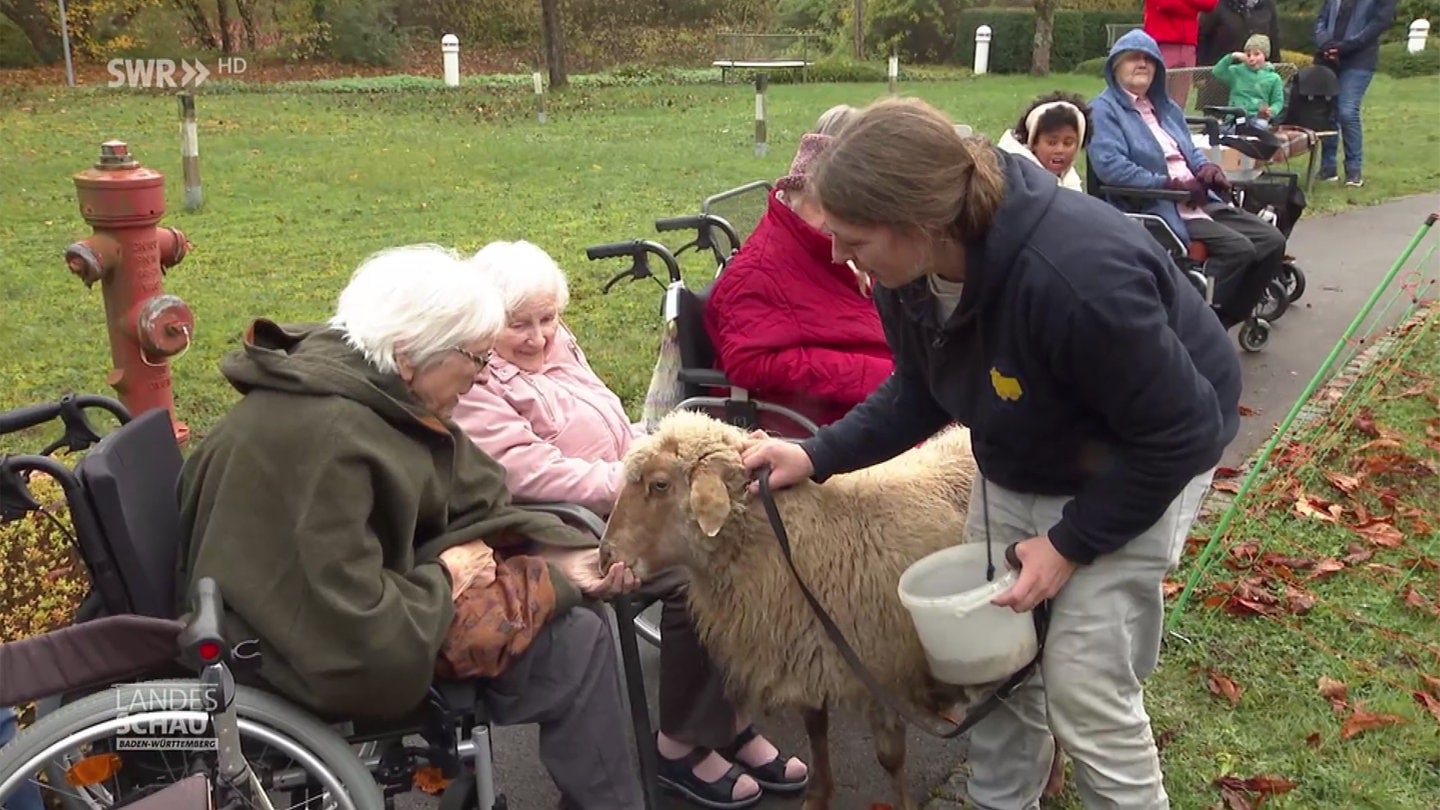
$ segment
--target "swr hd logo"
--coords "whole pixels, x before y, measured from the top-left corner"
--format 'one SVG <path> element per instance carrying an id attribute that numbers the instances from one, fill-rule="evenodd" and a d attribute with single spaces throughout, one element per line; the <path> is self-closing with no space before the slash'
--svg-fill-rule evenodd
<path id="1" fill-rule="evenodd" d="M 108 82 L 107 87 L 157 88 L 197 87 L 211 76 L 212 71 L 199 60 L 188 60 L 154 59 L 112 59 L 107 64 L 107 70 L 113 78 Z M 215 74 L 239 74 L 245 72 L 249 64 L 243 57 L 223 57 L 217 60 Z"/>

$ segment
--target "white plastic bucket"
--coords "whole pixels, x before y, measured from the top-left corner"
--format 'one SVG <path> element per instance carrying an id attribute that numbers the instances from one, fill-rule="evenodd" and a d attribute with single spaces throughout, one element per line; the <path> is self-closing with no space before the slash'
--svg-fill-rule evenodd
<path id="1" fill-rule="evenodd" d="M 986 582 L 986 543 L 968 543 L 947 548 L 924 557 L 908 567 L 899 580 L 899 598 L 909 612 L 926 653 L 932 675 L 940 681 L 957 685 L 980 685 L 1004 680 L 1030 661 L 1039 649 L 1032 615 L 989 604 L 993 598 L 1014 584 L 1016 573 L 1007 569 L 1003 557 L 1004 545 L 991 546 L 997 576 L 993 582 Z"/>

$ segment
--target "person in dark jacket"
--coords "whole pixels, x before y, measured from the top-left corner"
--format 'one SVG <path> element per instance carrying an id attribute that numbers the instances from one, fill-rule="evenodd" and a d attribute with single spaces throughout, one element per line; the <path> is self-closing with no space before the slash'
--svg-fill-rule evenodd
<path id="1" fill-rule="evenodd" d="M 997 810 L 1036 806 L 1052 760 L 1054 736 L 1074 760 L 1076 782 L 1087 805 L 1149 810 L 1168 806 L 1154 740 L 1143 705 L 1141 682 L 1157 664 L 1163 619 L 1162 580 L 1178 561 L 1190 525 L 1226 445 L 1238 432 L 1241 373 L 1235 351 L 1206 304 L 1156 242 L 1101 200 L 1066 190 L 1033 162 L 956 134 L 946 116 L 918 99 L 885 99 L 864 110 L 811 169 L 837 261 L 850 260 L 876 280 L 875 300 L 897 367 L 891 377 L 856 409 L 803 444 L 755 436 L 742 454 L 748 470 L 768 465 L 776 488 L 829 477 L 884 462 L 955 422 L 968 426 L 981 479 L 973 489 L 965 541 L 993 543 L 996 566 L 1012 542 L 1021 565 L 1016 583 L 994 601 L 1022 613 L 1048 600 L 1051 620 L 1040 672 L 971 731 L 969 796 L 976 809 Z"/>
<path id="2" fill-rule="evenodd" d="M 460 396 L 487 373 L 485 358 L 504 322 L 500 296 L 452 252 L 431 245 L 382 251 L 364 262 L 348 284 L 329 323 L 285 325 L 258 319 L 220 370 L 243 397 L 186 460 L 178 490 L 184 532 L 177 602 L 202 578 L 213 578 L 226 603 L 225 634 L 231 642 L 258 639 L 264 684 L 317 712 L 353 719 L 402 717 L 421 705 L 435 676 L 485 678 L 484 701 L 496 724 L 539 723 L 539 756 L 570 806 L 587 810 L 634 810 L 642 796 L 629 749 L 613 644 L 608 626 L 593 610 L 572 610 L 584 597 L 605 598 L 639 585 L 624 567 L 599 571 L 598 543 L 551 516 L 513 506 L 500 465 L 477 448 L 450 418 Z"/>
<path id="3" fill-rule="evenodd" d="M 1181 204 L 1163 200 L 1150 202 L 1143 210 L 1161 217 L 1182 241 L 1201 240 L 1208 250 L 1207 270 L 1215 279 L 1215 299 L 1220 319 L 1227 330 L 1245 321 L 1262 298 L 1266 285 L 1281 274 L 1286 240 L 1278 229 L 1251 213 L 1223 201 L 1221 195 L 1231 188 L 1221 167 L 1210 160 L 1194 145 L 1182 112 L 1163 91 L 1166 72 L 1155 42 L 1143 31 L 1130 31 L 1115 42 L 1105 68 L 1107 88 L 1091 102 L 1096 130 L 1086 155 L 1097 179 L 1105 185 L 1189 191 L 1189 199 Z"/>
<path id="4" fill-rule="evenodd" d="M 1395 20 L 1397 0 L 1324 0 L 1317 15 L 1314 38 L 1317 53 L 1316 62 L 1329 65 L 1336 72 L 1339 83 L 1335 126 L 1344 145 L 1345 182 L 1348 187 L 1363 186 L 1363 131 L 1361 119 L 1361 105 L 1378 63 L 1379 38 Z M 1320 180 L 1338 180 L 1337 158 L 1339 147 L 1334 137 L 1322 140 Z"/>
<path id="5" fill-rule="evenodd" d="M 1197 49 L 1197 62 L 1203 65 L 1212 65 L 1225 55 L 1244 50 L 1245 44 L 1253 34 L 1266 35 L 1270 44 L 1267 60 L 1273 64 L 1281 61 L 1281 44 L 1279 36 L 1279 14 L 1274 0 L 1221 0 L 1216 7 L 1199 18 Z"/>

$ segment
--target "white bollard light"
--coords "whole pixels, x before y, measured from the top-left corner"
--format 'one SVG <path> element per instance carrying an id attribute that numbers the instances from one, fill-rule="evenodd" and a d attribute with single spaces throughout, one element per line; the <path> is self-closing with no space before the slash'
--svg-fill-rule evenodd
<path id="1" fill-rule="evenodd" d="M 1413 21 L 1409 27 L 1407 43 L 1407 52 L 1412 53 L 1422 52 L 1425 48 L 1430 22 L 1426 19 L 1420 18 Z"/>
<path id="2" fill-rule="evenodd" d="M 459 85 L 459 41 L 457 36 L 453 34 L 446 34 L 442 39 L 442 58 L 444 82 L 446 86 L 455 87 Z"/>
<path id="3" fill-rule="evenodd" d="M 898 71 L 899 65 L 898 58 L 898 54 L 892 53 L 888 61 L 887 74 L 889 94 L 896 94 L 898 80 Z"/>
<path id="4" fill-rule="evenodd" d="M 993 30 L 987 25 L 981 25 L 976 29 L 975 38 L 975 47 L 973 71 L 975 75 L 985 75 L 988 71 L 988 63 Z"/>

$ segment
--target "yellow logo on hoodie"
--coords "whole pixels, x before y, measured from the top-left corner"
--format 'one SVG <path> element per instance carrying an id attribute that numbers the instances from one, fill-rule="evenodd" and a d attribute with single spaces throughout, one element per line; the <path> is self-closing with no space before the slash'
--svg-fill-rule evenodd
<path id="1" fill-rule="evenodd" d="M 1003 400 L 1010 401 L 1018 401 L 1023 394 L 1019 379 L 1001 374 L 998 369 L 992 367 L 990 374 L 991 383 L 998 396 Z"/>

